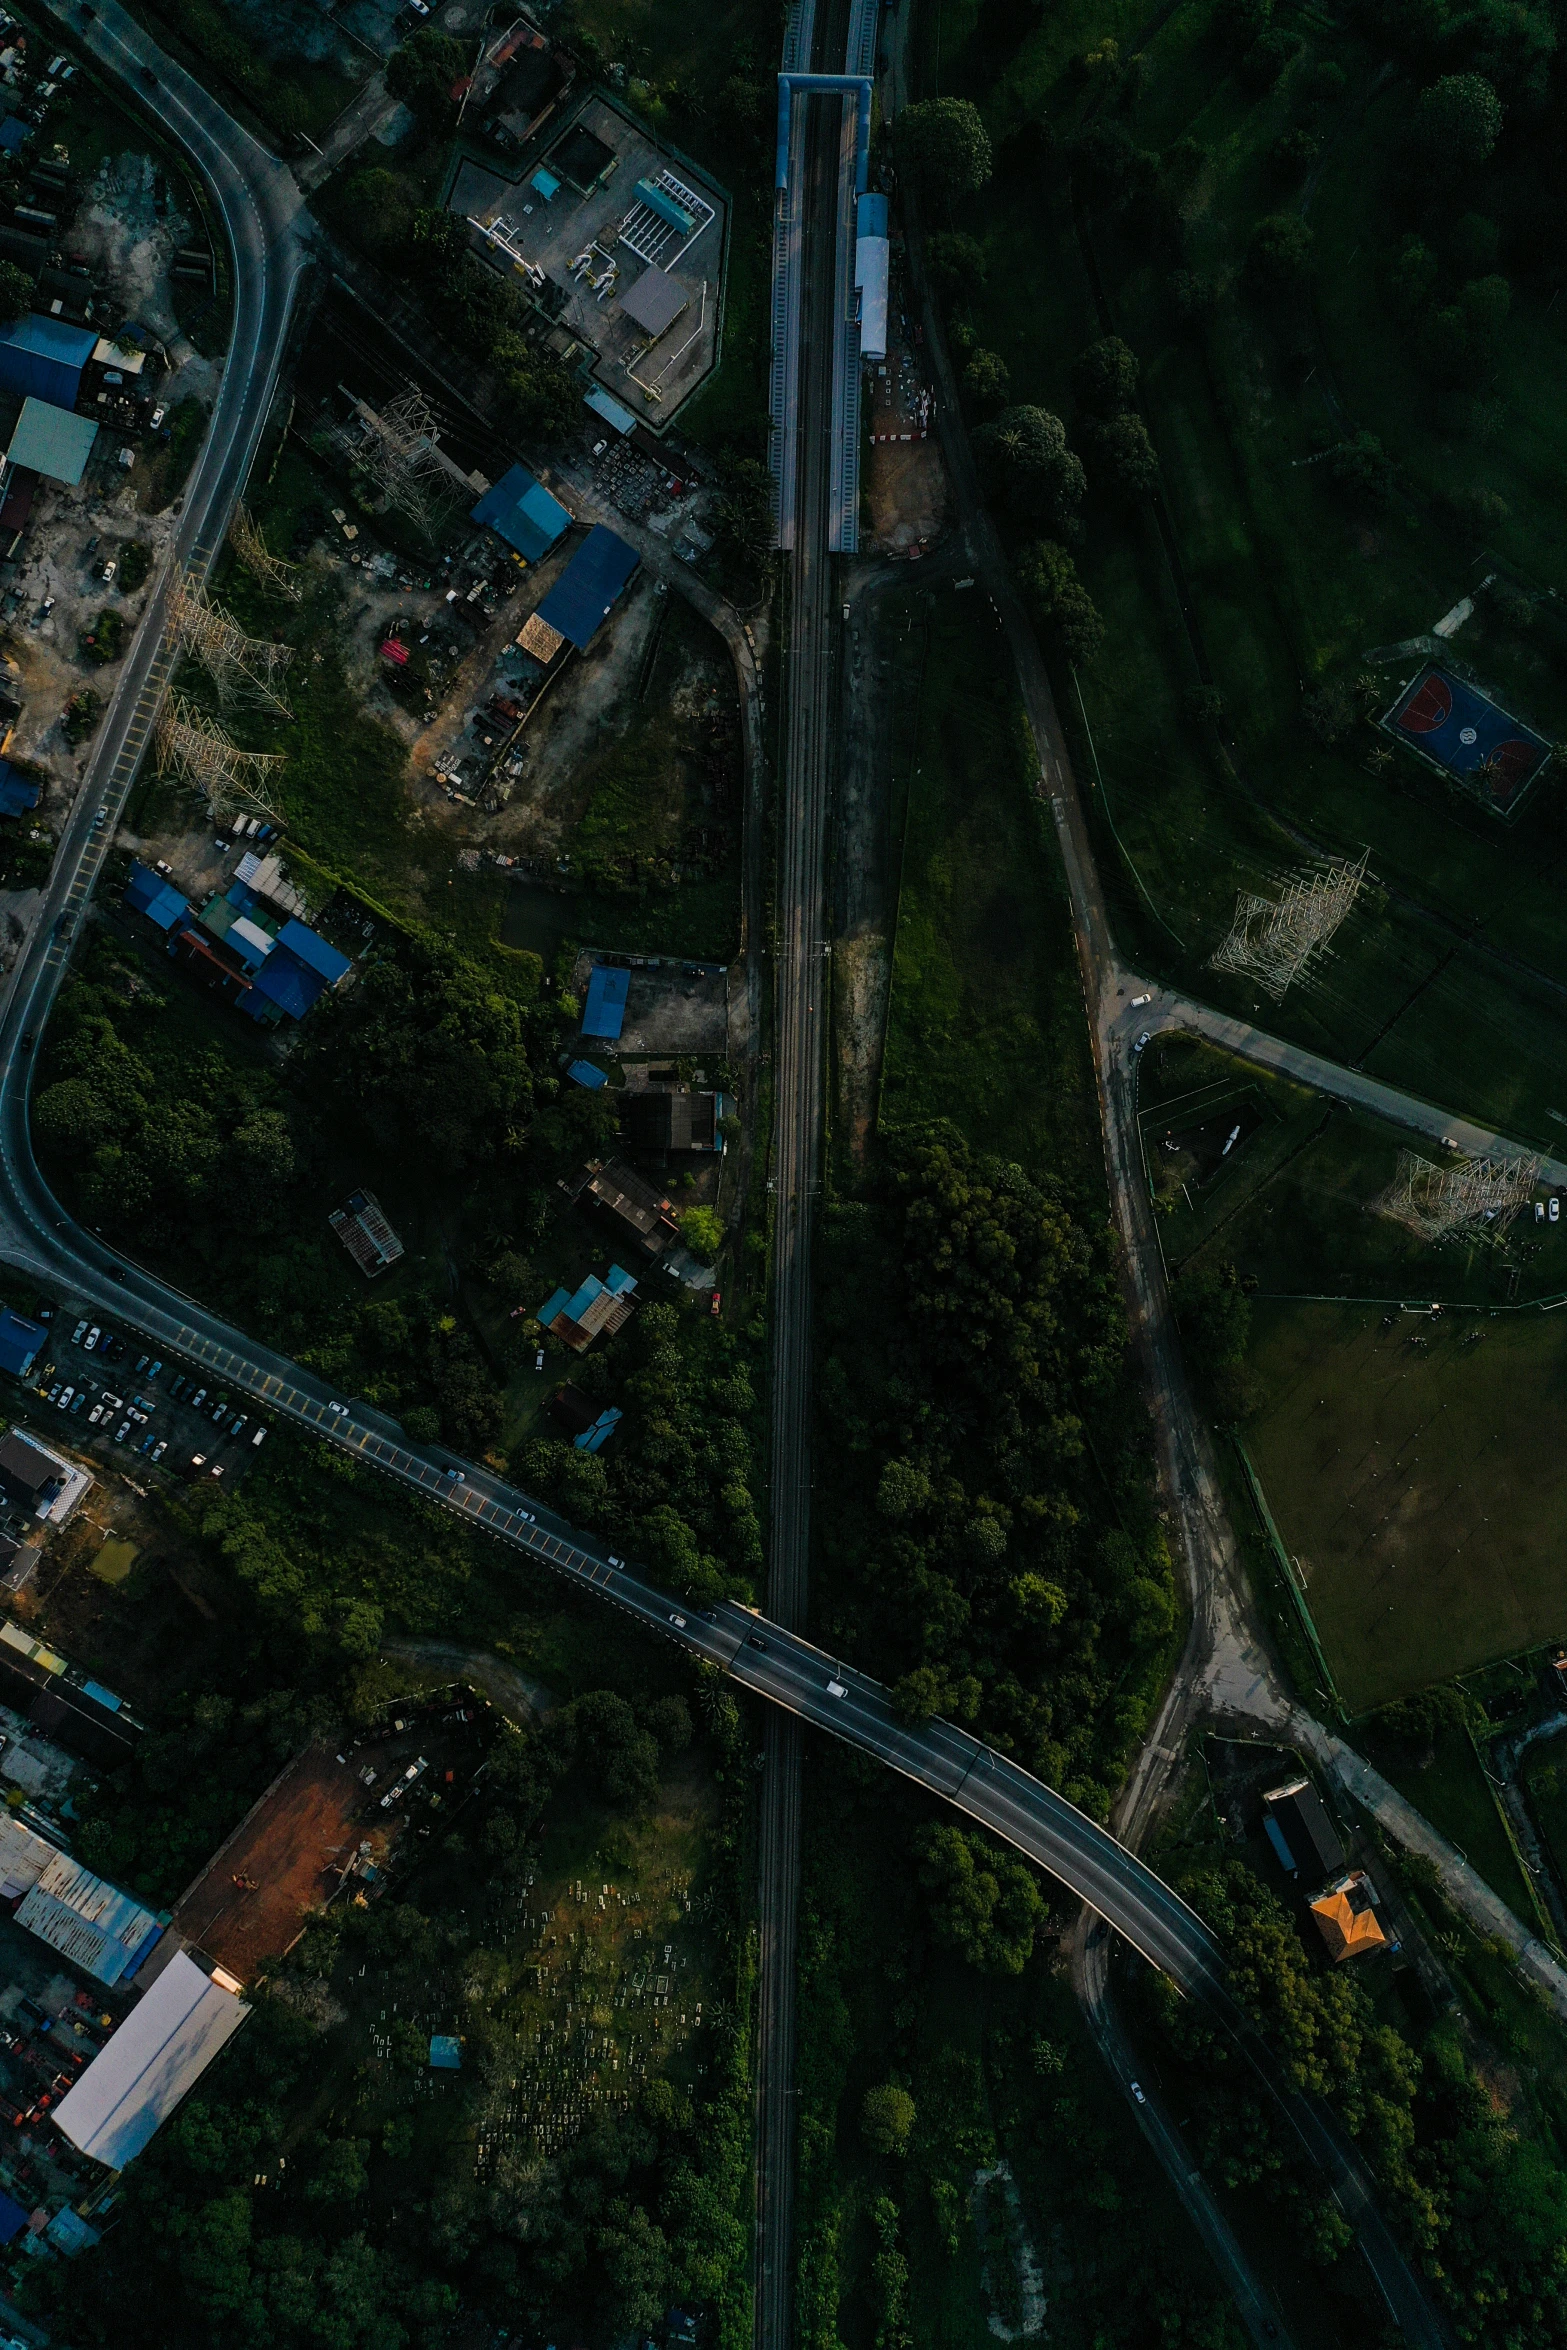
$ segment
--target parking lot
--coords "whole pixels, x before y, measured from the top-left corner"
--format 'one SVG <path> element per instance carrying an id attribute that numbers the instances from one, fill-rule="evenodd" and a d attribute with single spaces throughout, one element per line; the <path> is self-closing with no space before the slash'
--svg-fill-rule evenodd
<path id="1" fill-rule="evenodd" d="M 68 1325 L 63 1317 L 56 1325 L 58 1335 L 37 1377 L 36 1392 L 45 1411 L 38 1417 L 42 1433 L 54 1418 L 60 1436 L 75 1448 L 100 1452 L 127 1470 L 136 1462 L 184 1477 L 209 1477 L 233 1482 L 253 1460 L 268 1431 L 215 1384 L 211 1385 L 148 1352 L 137 1342 L 88 1317 Z"/>

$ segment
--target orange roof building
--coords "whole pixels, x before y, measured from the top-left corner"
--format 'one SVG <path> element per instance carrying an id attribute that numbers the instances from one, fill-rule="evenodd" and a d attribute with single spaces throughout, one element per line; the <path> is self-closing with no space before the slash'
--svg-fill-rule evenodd
<path id="1" fill-rule="evenodd" d="M 1387 1947 L 1388 1939 L 1376 1915 L 1374 1893 L 1368 1876 L 1361 1870 L 1346 1875 L 1326 1887 L 1310 1904 L 1311 1911 L 1334 1963 L 1371 1950 Z"/>

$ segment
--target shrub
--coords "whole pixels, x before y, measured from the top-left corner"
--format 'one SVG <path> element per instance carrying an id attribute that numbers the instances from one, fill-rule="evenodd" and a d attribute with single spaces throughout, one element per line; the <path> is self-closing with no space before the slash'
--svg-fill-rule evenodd
<path id="1" fill-rule="evenodd" d="M 1254 95 L 1259 95 L 1273 87 L 1301 46 L 1299 38 L 1271 28 L 1254 41 L 1241 60 L 1238 72 L 1243 86 Z"/>

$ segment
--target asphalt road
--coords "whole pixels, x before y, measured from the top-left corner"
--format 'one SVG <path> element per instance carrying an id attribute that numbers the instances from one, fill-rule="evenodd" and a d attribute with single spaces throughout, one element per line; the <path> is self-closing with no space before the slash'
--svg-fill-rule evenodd
<path id="1" fill-rule="evenodd" d="M 0 1255 L 100 1314 L 126 1323 L 270 1411 L 307 1428 L 726 1669 L 788 1715 L 853 1743 L 956 1805 L 1049 1870 L 1153 1962 L 1224 2015 L 1266 2078 L 1272 2061 L 1251 2039 L 1227 1997 L 1222 1956 L 1201 1920 L 1125 1847 L 1019 1768 L 943 1722 L 915 1729 L 898 1722 L 880 1685 L 831 1663 L 785 1624 L 766 1624 L 731 1605 L 699 1617 L 501 1481 L 438 1451 L 411 1447 L 391 1425 L 341 1399 L 69 1223 L 32 1160 L 26 1109 L 31 1052 L 65 968 L 69 944 L 148 737 L 171 662 L 163 625 L 171 571 L 155 583 L 58 854 L 43 913 L 18 966 L 0 1029 Z M 774 1473 L 785 1521 L 774 1525 L 779 1607 L 802 1613 L 808 1532 L 809 1248 L 824 1018 L 819 824 L 830 718 L 830 583 L 821 557 L 792 613 L 795 695 L 805 796 L 785 830 L 780 910 L 798 917 L 782 943 L 778 1052 L 794 1052 L 796 1074 L 778 1140 L 779 1278 Z M 114 2 L 87 22 L 60 9 L 99 63 L 128 83 L 191 154 L 214 190 L 232 243 L 236 319 L 219 399 L 186 493 L 176 557 L 200 576 L 215 554 L 263 429 L 301 265 L 295 185 Z M 976 555 L 1011 635 L 1073 886 L 1088 1006 L 1103 1082 L 1110 1048 L 1107 988 L 1118 966 L 1043 666 L 971 479 L 957 482 Z M 1436 2344 L 1436 2327 L 1370 2202 L 1363 2175 L 1320 2117 L 1277 2081 L 1272 2084 L 1351 2214 L 1388 2301 L 1410 2339 Z M 785 2199 L 758 2214 L 778 2247 L 765 2275 L 773 2343 L 788 2340 L 788 2194 L 792 2171 L 784 2074 L 784 2115 L 769 2150 Z M 1185 1393 L 1173 1338 L 1155 1406 L 1167 1470 L 1201 1472 L 1207 1439 Z M 773 1866 L 779 1888 L 794 1882 L 787 1800 L 774 1817 Z M 793 1997 L 791 1920 L 773 1916 L 775 1979 Z M 1106 1088 L 1107 1137 L 1128 1166 L 1125 1089 Z M 1123 1229 L 1148 1212 L 1141 1184 L 1112 1181 Z M 1178 1746 L 1184 1674 L 1154 1753 Z M 792 2061 L 792 2023 L 773 2018 L 762 2040 Z M 773 1780 L 788 1789 L 789 1734 L 773 1733 Z M 801 451 L 825 477 L 826 441 L 813 423 Z M 1197 1602 L 1215 1592 L 1212 1556 L 1199 1562 Z M 1144 1321 L 1159 1321 L 1158 1284 L 1141 1294 Z M 832 342 L 807 325 L 807 358 Z M 815 394 L 805 395 L 801 413 L 821 417 Z M 797 1745 L 793 1837 L 798 1854 Z"/>

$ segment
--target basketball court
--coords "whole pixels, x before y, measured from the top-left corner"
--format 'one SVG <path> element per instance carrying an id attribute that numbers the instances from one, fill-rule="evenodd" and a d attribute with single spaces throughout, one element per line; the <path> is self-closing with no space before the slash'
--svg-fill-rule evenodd
<path id="1" fill-rule="evenodd" d="M 1385 730 L 1442 772 L 1461 783 L 1494 812 L 1508 819 L 1518 813 L 1529 789 L 1551 757 L 1551 744 L 1505 711 L 1477 688 L 1434 665 L 1427 665 L 1405 689 L 1381 723 Z"/>

